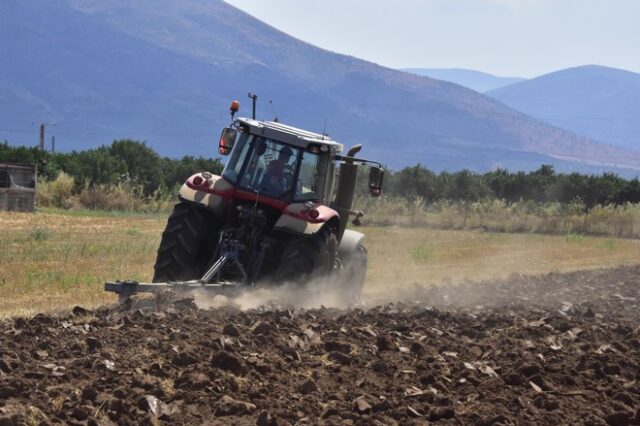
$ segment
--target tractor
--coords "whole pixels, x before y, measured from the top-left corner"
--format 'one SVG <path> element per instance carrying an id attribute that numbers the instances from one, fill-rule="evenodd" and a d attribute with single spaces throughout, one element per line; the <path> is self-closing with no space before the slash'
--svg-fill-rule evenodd
<path id="1" fill-rule="evenodd" d="M 197 173 L 188 178 L 179 191 L 177 203 L 163 232 L 154 268 L 153 282 L 119 281 L 105 283 L 105 289 L 119 294 L 121 303 L 137 293 L 203 291 L 227 295 L 244 291 L 257 286 L 290 283 L 301 285 L 311 282 L 317 277 L 330 284 L 345 303 L 352 304 L 359 300 L 365 278 L 367 257 L 363 234 L 346 228 L 351 215 L 357 225 L 363 212 L 352 210 L 358 168 L 362 165 L 370 166 L 368 188 L 371 196 L 380 196 L 384 174 L 380 163 L 357 157 L 362 145 L 355 145 L 343 155 L 343 145 L 322 134 L 318 134 L 273 121 L 260 121 L 253 118 L 233 118 L 240 105 L 235 100 L 231 107 L 232 124 L 222 130 L 217 152 L 229 158 L 220 176 L 207 172 Z"/>

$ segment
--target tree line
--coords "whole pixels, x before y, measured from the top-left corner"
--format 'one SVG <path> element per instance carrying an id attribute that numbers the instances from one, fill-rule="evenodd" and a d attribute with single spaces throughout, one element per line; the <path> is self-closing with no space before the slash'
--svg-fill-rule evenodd
<path id="1" fill-rule="evenodd" d="M 557 173 L 551 165 L 544 165 L 532 172 L 512 172 L 502 169 L 484 173 L 477 173 L 467 170 L 436 173 L 419 164 L 394 172 L 387 169 L 383 193 L 407 199 L 421 198 L 428 202 L 445 200 L 471 202 L 483 199 L 500 199 L 511 202 L 522 201 L 571 203 L 577 201 L 589 208 L 598 205 L 618 205 L 626 203 L 640 203 L 640 182 L 637 177 L 631 180 L 624 179 L 613 173 L 594 175 Z M 73 177 L 78 189 L 94 185 L 129 183 L 141 188 L 144 195 L 149 196 L 159 191 L 173 190 L 184 182 L 187 177 L 198 171 L 208 171 L 220 175 L 223 166 L 219 159 L 187 156 L 177 159 L 162 157 L 145 143 L 132 140 L 118 140 L 111 144 L 92 149 L 67 153 L 52 153 L 40 150 L 36 147 L 11 147 L 6 141 L 0 144 L 0 162 L 37 164 L 40 179 L 54 180 L 61 171 Z M 359 182 L 358 194 L 366 194 L 366 175 Z"/>
<path id="2" fill-rule="evenodd" d="M 86 186 L 129 184 L 140 188 L 145 196 L 149 196 L 159 191 L 164 192 L 182 184 L 189 176 L 197 171 L 207 170 L 219 174 L 222 170 L 222 163 L 217 159 L 187 156 L 177 159 L 162 157 L 145 143 L 132 140 L 118 140 L 111 144 L 92 149 L 67 153 L 52 153 L 33 147 L 11 147 L 6 141 L 0 145 L 0 162 L 37 164 L 39 178 L 46 180 L 54 180 L 61 171 L 73 177 L 78 190 Z"/>
<path id="3" fill-rule="evenodd" d="M 423 197 L 427 202 L 446 200 L 472 202 L 484 199 L 499 199 L 511 202 L 521 201 L 573 203 L 577 201 L 589 208 L 598 205 L 618 205 L 626 203 L 640 203 L 640 182 L 638 178 L 627 180 L 613 173 L 605 173 L 597 175 L 590 175 L 575 173 L 565 174 L 556 172 L 552 165 L 542 165 L 539 169 L 529 172 L 512 172 L 502 169 L 484 173 L 477 173 L 467 170 L 452 173 L 448 172 L 435 173 L 418 164 L 386 175 L 385 193 L 408 198 Z"/>

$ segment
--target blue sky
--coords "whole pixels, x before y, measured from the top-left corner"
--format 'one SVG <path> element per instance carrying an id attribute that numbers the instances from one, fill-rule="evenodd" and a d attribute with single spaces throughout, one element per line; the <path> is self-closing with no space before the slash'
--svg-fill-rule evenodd
<path id="1" fill-rule="evenodd" d="M 432 68 L 471 68 L 503 76 L 531 77 L 564 68 L 587 64 L 598 64 L 640 72 L 640 0 L 362 0 L 226 0 L 231 4 L 293 36 L 328 50 L 351 55 L 393 68 L 425 67 Z"/>

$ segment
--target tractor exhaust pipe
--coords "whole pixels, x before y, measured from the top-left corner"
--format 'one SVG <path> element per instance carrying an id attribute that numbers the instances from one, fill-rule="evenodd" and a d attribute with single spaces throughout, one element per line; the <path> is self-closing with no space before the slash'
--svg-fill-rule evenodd
<path id="1" fill-rule="evenodd" d="M 340 172 L 336 196 L 332 206 L 339 214 L 341 219 L 337 237 L 340 241 L 345 231 L 353 201 L 357 177 L 358 165 L 354 164 L 353 160 L 347 159 L 340 165 Z M 362 149 L 362 145 L 358 144 L 348 150 L 347 157 L 353 157 Z"/>

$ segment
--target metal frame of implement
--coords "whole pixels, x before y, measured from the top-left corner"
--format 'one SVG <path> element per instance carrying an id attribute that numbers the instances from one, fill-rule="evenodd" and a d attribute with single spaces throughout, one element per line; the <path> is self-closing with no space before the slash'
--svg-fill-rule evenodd
<path id="1" fill-rule="evenodd" d="M 119 303 L 124 303 L 128 301 L 130 297 L 138 293 L 158 293 L 168 292 L 179 293 L 193 291 L 201 291 L 212 292 L 216 294 L 230 296 L 235 295 L 247 286 L 242 284 L 234 283 L 220 283 L 206 284 L 199 280 L 190 281 L 159 283 L 142 283 L 135 281 L 118 281 L 105 283 L 105 290 L 117 293 L 119 297 Z"/>
<path id="2" fill-rule="evenodd" d="M 119 297 L 119 303 L 126 303 L 132 295 L 139 293 L 153 293 L 157 294 L 165 292 L 179 293 L 193 291 L 204 291 L 227 296 L 235 295 L 243 289 L 245 289 L 249 286 L 243 283 L 225 282 L 209 283 L 222 269 L 229 262 L 236 263 L 241 269 L 242 274 L 246 277 L 244 270 L 238 260 L 237 248 L 224 252 L 221 256 L 199 280 L 180 281 L 161 283 L 142 283 L 130 280 L 123 281 L 119 280 L 105 283 L 105 291 L 109 291 L 117 293 Z"/>

